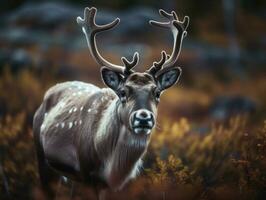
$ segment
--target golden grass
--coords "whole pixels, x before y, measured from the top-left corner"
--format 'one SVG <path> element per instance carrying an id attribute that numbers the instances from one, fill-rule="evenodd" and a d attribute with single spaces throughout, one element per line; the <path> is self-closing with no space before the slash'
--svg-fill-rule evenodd
<path id="1" fill-rule="evenodd" d="M 266 81 L 258 77 L 245 83 L 245 87 L 239 87 L 240 82 L 233 81 L 229 84 L 225 85 L 211 79 L 207 88 L 203 85 L 207 85 L 208 80 L 201 86 L 196 85 L 191 87 L 175 87 L 168 91 L 163 98 L 160 110 L 159 128 L 153 134 L 149 149 L 141 176 L 131 183 L 123 192 L 110 194 L 110 199 L 231 199 L 261 199 L 266 193 L 266 122 L 262 114 L 255 124 L 251 116 L 237 116 L 229 119 L 224 123 L 211 121 L 206 115 L 201 118 L 208 118 L 207 122 L 202 123 L 192 117 L 181 117 L 172 113 L 185 105 L 187 109 L 195 108 L 206 109 L 217 94 L 231 94 L 235 91 L 252 97 L 260 105 L 262 110 L 265 110 L 266 95 L 262 92 Z M 40 188 L 38 184 L 38 179 L 32 134 L 32 117 L 35 110 L 40 103 L 45 90 L 56 82 L 46 72 L 39 73 L 25 70 L 15 75 L 7 68 L 1 73 L 0 86 L 0 98 L 2 113 L 0 120 L 0 161 L 3 171 L 0 176 L 5 176 L 8 184 L 8 190 L 13 198 L 25 199 L 32 198 L 37 199 L 41 197 Z M 89 197 L 95 198 L 93 191 L 79 184 L 74 199 L 85 199 Z M 66 192 L 62 192 L 61 200 L 69 198 Z M 3 189 L 0 198 L 6 198 L 6 191 Z M 4 182 L 0 181 L 0 187 L 4 188 Z"/>

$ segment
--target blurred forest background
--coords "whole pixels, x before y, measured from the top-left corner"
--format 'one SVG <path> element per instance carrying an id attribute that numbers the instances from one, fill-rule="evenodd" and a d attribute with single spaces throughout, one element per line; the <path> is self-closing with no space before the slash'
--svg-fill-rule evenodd
<path id="1" fill-rule="evenodd" d="M 80 80 L 102 86 L 99 70 L 100 68 L 90 56 L 84 36 L 76 22 L 76 16 L 83 16 L 83 8 L 94 6 L 98 8 L 97 23 L 108 23 L 116 17 L 121 17 L 121 23 L 117 28 L 97 36 L 102 54 L 114 63 L 120 63 L 120 56 L 131 56 L 137 50 L 140 54 L 141 64 L 138 70 L 143 71 L 160 58 L 160 52 L 164 49 L 170 54 L 173 42 L 170 32 L 152 27 L 147 22 L 151 19 L 160 19 L 157 9 L 162 8 L 168 11 L 175 10 L 181 19 L 187 14 L 191 20 L 179 60 L 183 73 L 179 83 L 163 95 L 159 108 L 159 126 L 153 134 L 151 144 L 144 163 L 144 168 L 140 177 L 129 185 L 124 191 L 109 195 L 110 199 L 260 199 L 266 199 L 266 25 L 266 0 L 217 0 L 213 1 L 171 0 L 158 1 L 148 0 L 114 0 L 110 1 L 98 0 L 68 0 L 46 1 L 7 0 L 1 3 L 0 15 L 0 199 L 44 199 L 39 184 L 32 133 L 32 118 L 43 97 L 45 91 L 55 83 L 72 80 Z M 91 199 L 96 198 L 90 188 L 78 184 L 73 199 Z M 58 192 L 58 199 L 69 199 L 69 187 L 67 183 Z"/>

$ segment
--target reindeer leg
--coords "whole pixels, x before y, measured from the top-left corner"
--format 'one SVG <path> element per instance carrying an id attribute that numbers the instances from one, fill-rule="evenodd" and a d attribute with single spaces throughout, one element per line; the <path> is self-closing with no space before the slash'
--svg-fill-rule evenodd
<path id="1" fill-rule="evenodd" d="M 45 107 L 41 106 L 36 113 L 34 117 L 33 126 L 33 131 L 34 141 L 36 149 L 36 155 L 39 173 L 40 180 L 42 189 L 44 190 L 46 198 L 48 199 L 52 199 L 54 196 L 54 194 L 50 184 L 54 179 L 56 176 L 55 172 L 50 168 L 45 158 L 43 148 L 40 141 L 40 129 L 44 116 L 40 114 L 43 113 L 44 113 L 44 108 Z"/>
<path id="2" fill-rule="evenodd" d="M 106 200 L 107 198 L 107 189 L 98 189 L 97 192 L 97 200 Z"/>
<path id="3" fill-rule="evenodd" d="M 99 196 L 100 190 L 98 187 L 95 187 L 94 190 L 96 197 L 97 200 L 99 200 Z"/>
<path id="4" fill-rule="evenodd" d="M 56 191 L 55 200 L 57 200 L 58 196 L 59 198 L 59 193 L 62 185 L 63 179 L 63 177 L 60 177 L 57 185 Z"/>
<path id="5" fill-rule="evenodd" d="M 71 200 L 74 196 L 74 191 L 75 193 L 74 188 L 74 181 L 72 179 L 71 184 L 71 189 L 70 194 L 70 198 Z"/>
<path id="6" fill-rule="evenodd" d="M 107 189 L 103 189 L 103 188 L 96 187 L 95 189 L 95 193 L 97 198 L 97 200 L 106 200 L 106 197 Z"/>
<path id="7" fill-rule="evenodd" d="M 105 190 L 101 190 L 99 193 L 99 200 L 106 200 L 107 194 L 107 189 L 103 189 Z"/>

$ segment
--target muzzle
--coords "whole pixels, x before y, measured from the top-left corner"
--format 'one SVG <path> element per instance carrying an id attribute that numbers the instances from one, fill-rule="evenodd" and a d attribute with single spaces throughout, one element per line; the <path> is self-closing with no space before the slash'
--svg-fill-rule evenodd
<path id="1" fill-rule="evenodd" d="M 146 109 L 140 109 L 132 113 L 131 118 L 131 126 L 135 134 L 150 134 L 153 127 L 155 123 L 154 116 L 152 112 Z"/>

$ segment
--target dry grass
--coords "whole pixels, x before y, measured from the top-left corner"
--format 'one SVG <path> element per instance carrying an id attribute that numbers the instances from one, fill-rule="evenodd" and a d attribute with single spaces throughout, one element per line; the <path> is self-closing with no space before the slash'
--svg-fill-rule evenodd
<path id="1" fill-rule="evenodd" d="M 251 116 L 236 116 L 224 122 L 215 122 L 206 115 L 201 117 L 207 120 L 198 120 L 198 116 L 194 116 L 193 112 L 187 118 L 175 113 L 180 109 L 189 112 L 191 108 L 202 110 L 206 109 L 217 94 L 231 94 L 235 91 L 240 94 L 245 94 L 252 97 L 260 105 L 261 110 L 265 110 L 266 95 L 262 92 L 266 82 L 257 75 L 257 79 L 247 81 L 244 88 L 239 86 L 240 82 L 233 81 L 229 84 L 224 85 L 212 79 L 206 80 L 201 85 L 176 87 L 167 92 L 162 100 L 160 111 L 159 128 L 154 132 L 141 177 L 134 181 L 122 192 L 110 194 L 110 199 L 234 199 L 262 199 L 266 192 L 266 120 L 261 113 L 255 123 Z M 56 82 L 47 72 L 25 70 L 13 75 L 8 67 L 1 73 L 0 88 L 1 115 L 0 120 L 0 153 L 1 183 L 1 199 L 7 197 L 8 191 L 13 199 L 40 199 L 42 194 L 38 185 L 38 179 L 32 135 L 32 117 L 35 110 L 40 103 L 45 90 Z M 92 190 L 78 183 L 74 199 L 86 199 L 95 198 Z M 58 193 L 61 199 L 69 198 L 69 189 L 67 185 Z"/>

